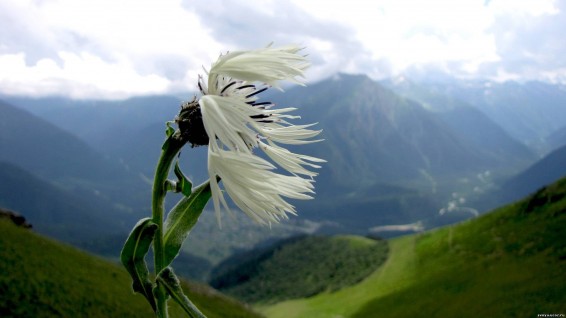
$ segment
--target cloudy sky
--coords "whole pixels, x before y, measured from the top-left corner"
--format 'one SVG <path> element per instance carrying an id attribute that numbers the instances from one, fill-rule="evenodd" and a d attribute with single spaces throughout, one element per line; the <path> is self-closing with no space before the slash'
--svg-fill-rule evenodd
<path id="1" fill-rule="evenodd" d="M 295 43 L 305 46 L 313 65 L 306 77 L 308 82 L 314 82 L 338 72 L 366 74 L 376 79 L 403 74 L 423 76 L 437 72 L 445 72 L 457 77 L 528 80 L 540 80 L 566 83 L 566 0 L 375 0 L 326 0 L 234 1 L 212 0 L 0 0 L 0 94 L 41 96 L 60 95 L 76 98 L 121 98 L 142 94 L 177 93 L 195 89 L 197 75 L 223 52 L 261 47 L 273 42 L 277 45 Z"/>

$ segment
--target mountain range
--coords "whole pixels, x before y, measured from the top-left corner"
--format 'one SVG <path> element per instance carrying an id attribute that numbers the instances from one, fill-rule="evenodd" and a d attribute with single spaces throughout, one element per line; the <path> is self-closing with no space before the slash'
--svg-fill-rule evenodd
<path id="1" fill-rule="evenodd" d="M 41 179 L 29 172 L 11 163 L 0 162 L 0 206 L 7 207 L 18 212 L 26 217 L 36 230 L 50 236 L 82 247 L 85 242 L 102 237 L 107 237 L 127 231 L 123 215 L 124 213 L 96 196 L 83 195 Z"/>
<path id="2" fill-rule="evenodd" d="M 480 110 L 506 131 L 512 138 L 525 144 L 541 153 L 547 153 L 560 145 L 552 144 L 547 144 L 547 140 L 558 131 L 566 128 L 566 109 L 564 102 L 566 98 L 566 86 L 559 84 L 555 84 L 532 81 L 528 82 L 517 82 L 513 81 L 497 82 L 482 80 L 463 80 L 447 79 L 436 81 L 423 81 L 418 84 L 422 90 L 445 96 L 455 100 L 464 101 Z M 402 91 L 410 81 L 402 77 L 395 80 L 387 81 L 392 89 Z"/>
<path id="3" fill-rule="evenodd" d="M 339 74 L 326 80 L 304 87 L 293 87 L 283 94 L 274 90 L 261 96 L 262 101 L 271 100 L 282 106 L 298 107 L 299 123 L 317 122 L 325 141 L 295 149 L 327 160 L 316 179 L 316 198 L 310 201 L 295 201 L 301 219 L 317 225 L 312 227 L 323 233 L 367 233 L 371 229 L 382 226 L 401 226 L 418 224 L 429 228 L 471 217 L 505 202 L 503 196 L 486 198 L 500 187 L 511 187 L 511 178 L 536 163 L 541 150 L 549 144 L 532 145 L 542 135 L 559 134 L 562 111 L 558 104 L 566 101 L 560 87 L 530 84 L 483 84 L 506 105 L 501 105 L 490 99 L 490 106 L 499 110 L 485 111 L 486 102 L 479 103 L 477 97 L 466 99 L 478 84 L 457 82 L 445 86 L 396 80 L 377 82 L 365 76 Z M 52 214 L 46 204 L 35 204 L 36 210 L 32 211 L 33 197 L 15 193 L 9 183 L 20 184 L 18 189 L 44 188 L 49 194 L 36 197 L 59 197 L 58 202 L 80 202 L 77 215 L 93 215 L 101 224 L 111 219 L 117 230 L 133 225 L 138 218 L 149 215 L 149 195 L 153 170 L 165 135 L 165 121 L 172 120 L 179 110 L 180 98 L 165 96 L 138 97 L 121 101 L 75 101 L 58 98 L 35 99 L 5 96 L 0 105 L 0 158 L 5 188 L 0 194 L 0 203 L 12 209 L 31 214 L 30 221 L 41 229 L 42 220 L 34 216 Z M 553 124 L 545 130 L 521 139 L 497 113 L 510 110 L 508 102 L 513 94 L 525 95 L 534 94 L 512 108 L 522 120 L 520 124 L 536 128 L 542 118 L 552 117 Z M 197 183 L 206 178 L 206 146 L 183 150 L 180 161 L 185 172 Z M 543 164 L 549 174 L 548 178 L 529 178 L 529 187 L 537 188 L 560 177 L 564 161 L 554 160 Z M 233 247 L 233 235 L 222 235 L 230 241 L 212 243 L 203 239 L 202 244 L 225 244 Z M 65 216 L 74 212 L 68 205 L 57 209 Z M 542 114 L 529 116 L 539 104 Z M 65 227 L 72 228 L 74 224 L 61 217 Z M 546 99 L 535 100 L 547 91 Z M 228 255 L 218 254 L 215 261 Z M 551 106 L 541 105 L 547 100 Z"/>

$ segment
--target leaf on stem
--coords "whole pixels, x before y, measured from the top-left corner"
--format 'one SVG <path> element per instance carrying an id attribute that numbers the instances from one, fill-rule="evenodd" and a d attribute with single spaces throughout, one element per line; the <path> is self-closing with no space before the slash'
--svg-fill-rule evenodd
<path id="1" fill-rule="evenodd" d="M 187 197 L 182 198 L 173 208 L 168 215 L 164 225 L 164 251 L 165 257 L 164 266 L 168 266 L 177 256 L 181 248 L 182 244 L 197 221 L 211 196 L 211 192 L 210 183 L 207 181 L 199 186 Z"/>
<path id="2" fill-rule="evenodd" d="M 177 177 L 179 181 L 177 183 L 177 191 L 183 193 L 183 195 L 187 197 L 191 195 L 192 189 L 192 183 L 185 176 L 181 170 L 177 161 L 174 168 L 174 172 Z"/>
<path id="3" fill-rule="evenodd" d="M 150 218 L 143 218 L 134 227 L 125 243 L 120 255 L 121 261 L 131 276 L 133 281 L 132 287 L 134 292 L 142 293 L 148 301 L 155 312 L 156 309 L 156 303 L 152 292 L 153 284 L 149 279 L 149 272 L 145 258 L 158 227 L 157 224 L 153 223 Z"/>
<path id="4" fill-rule="evenodd" d="M 180 282 L 170 267 L 167 267 L 158 274 L 157 278 L 157 282 L 166 289 L 167 293 L 171 296 L 173 300 L 177 302 L 188 315 L 192 318 L 207 318 L 204 314 L 200 312 L 198 308 L 190 301 L 188 297 L 184 295 Z"/>
<path id="5" fill-rule="evenodd" d="M 168 137 L 172 136 L 175 132 L 175 129 L 170 125 L 174 123 L 173 121 L 167 121 L 166 124 L 166 136 Z"/>

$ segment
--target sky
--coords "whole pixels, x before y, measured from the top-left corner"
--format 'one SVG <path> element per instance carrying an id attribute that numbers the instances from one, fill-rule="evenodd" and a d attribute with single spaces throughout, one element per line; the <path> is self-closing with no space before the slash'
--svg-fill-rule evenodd
<path id="1" fill-rule="evenodd" d="M 0 0 L 0 94 L 34 96 L 58 95 L 78 99 L 121 99 L 137 95 L 160 94 L 177 94 L 195 90 L 198 76 L 223 52 L 264 47 L 273 42 L 273 46 L 292 44 L 304 46 L 312 65 L 305 76 L 307 84 L 321 80 L 339 72 L 354 74 L 366 74 L 375 80 L 403 75 L 422 79 L 433 74 L 447 74 L 454 77 L 499 80 L 536 80 L 566 84 L 566 0 L 366 0 L 264 0 L 231 0 Z"/>

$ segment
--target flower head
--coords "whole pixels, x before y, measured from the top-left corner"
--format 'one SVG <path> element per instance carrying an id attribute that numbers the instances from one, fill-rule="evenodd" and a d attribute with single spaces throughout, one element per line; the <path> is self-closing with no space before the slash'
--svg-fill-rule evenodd
<path id="1" fill-rule="evenodd" d="M 289 114 L 296 108 L 275 108 L 273 102 L 259 102 L 258 95 L 270 87 L 278 87 L 279 82 L 285 80 L 301 84 L 300 80 L 309 64 L 304 56 L 299 54 L 301 49 L 296 46 L 274 48 L 270 46 L 262 49 L 232 52 L 220 56 L 207 72 L 208 78 L 199 77 L 198 85 L 203 96 L 186 107 L 187 111 L 195 112 L 197 106 L 208 140 L 208 168 L 215 210 L 219 219 L 221 207 L 229 209 L 217 179 L 219 177 L 225 191 L 239 208 L 258 223 L 276 222 L 283 218 L 287 218 L 288 213 L 295 214 L 295 208 L 285 199 L 312 199 L 315 172 L 307 168 L 318 168 L 323 159 L 294 153 L 278 144 L 298 145 L 318 141 L 312 139 L 319 134 L 321 130 L 310 130 L 311 125 L 293 125 L 288 120 L 300 118 Z M 264 152 L 274 164 L 256 155 L 258 149 Z M 287 171 L 283 174 L 278 172 L 279 169 Z"/>

